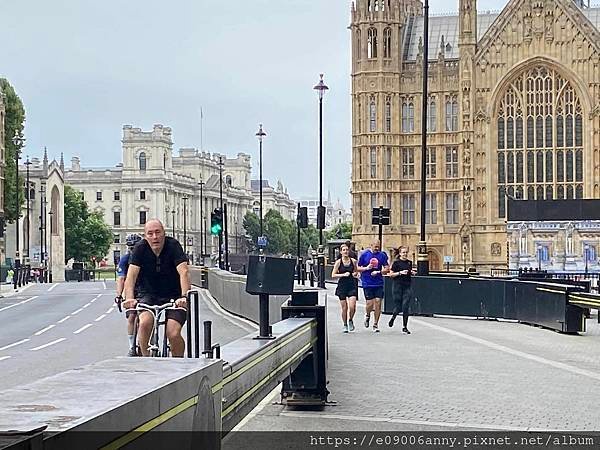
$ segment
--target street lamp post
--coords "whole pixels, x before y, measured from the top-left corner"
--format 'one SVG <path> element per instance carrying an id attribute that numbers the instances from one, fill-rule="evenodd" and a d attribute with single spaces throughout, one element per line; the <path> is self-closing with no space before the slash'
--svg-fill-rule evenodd
<path id="1" fill-rule="evenodd" d="M 173 230 L 172 233 L 174 239 L 175 237 L 175 212 L 176 212 L 174 208 L 171 210 L 172 218 L 172 226 Z"/>
<path id="2" fill-rule="evenodd" d="M 203 188 L 204 182 L 201 176 L 198 184 L 200 188 L 200 260 L 200 264 L 203 265 L 204 259 L 204 245 L 203 247 L 204 228 L 203 201 Z"/>
<path id="3" fill-rule="evenodd" d="M 20 213 L 19 190 L 19 166 L 20 152 L 24 144 L 25 139 L 23 138 L 21 133 L 18 130 L 13 137 L 13 141 L 15 148 L 15 169 L 16 175 L 15 179 L 16 201 L 15 205 L 16 219 L 15 233 L 16 243 L 15 260 L 14 265 L 15 269 L 13 279 L 13 283 L 15 290 L 17 287 L 19 277 L 18 275 L 20 266 L 20 255 L 19 249 L 20 245 L 19 238 L 19 223 Z"/>
<path id="4" fill-rule="evenodd" d="M 319 288 L 325 288 L 325 282 L 324 278 L 325 270 L 325 260 L 323 244 L 323 229 L 325 218 L 325 212 L 323 206 L 323 119 L 323 98 L 328 87 L 323 80 L 323 74 L 320 74 L 320 79 L 318 84 L 312 88 L 318 92 L 319 104 L 319 206 L 317 222 L 318 222 L 319 234 L 319 253 L 318 257 L 319 265 Z"/>
<path id="5" fill-rule="evenodd" d="M 48 214 L 49 214 L 50 218 L 50 243 L 48 265 L 48 277 L 50 283 L 54 282 L 53 281 L 52 268 L 52 251 L 53 245 L 52 247 L 53 225 L 53 217 L 54 213 L 51 209 Z"/>
<path id="6" fill-rule="evenodd" d="M 587 277 L 588 273 L 588 267 L 589 253 L 588 255 L 589 249 L 589 245 L 586 244 L 584 247 L 585 267 L 585 274 Z"/>
<path id="7" fill-rule="evenodd" d="M 187 245 L 187 219 L 187 200 L 190 198 L 186 196 L 183 196 L 182 199 L 184 203 L 183 210 L 183 229 L 184 251 L 187 257 L 188 256 Z"/>
<path id="8" fill-rule="evenodd" d="M 538 266 L 538 271 L 541 271 L 541 256 L 542 246 L 540 245 L 537 246 Z"/>
<path id="9" fill-rule="evenodd" d="M 40 234 L 40 268 L 42 271 L 42 275 L 45 269 L 44 264 L 44 222 L 45 218 L 44 205 L 45 185 L 40 183 L 40 191 L 39 189 L 40 197 L 40 217 L 39 215 L 40 224 L 39 228 Z M 46 276 L 41 276 L 42 282 Z"/>
<path id="10" fill-rule="evenodd" d="M 262 124 L 259 124 L 259 129 L 256 135 L 259 140 L 259 214 L 260 234 L 261 238 L 263 235 L 263 187 L 262 164 L 262 152 L 263 140 L 266 135 L 262 127 Z"/>
<path id="11" fill-rule="evenodd" d="M 24 262 L 29 264 L 30 250 L 30 165 L 32 164 L 27 155 L 27 159 L 25 163 L 26 167 L 26 209 L 26 220 L 27 230 L 25 238 L 26 245 L 26 249 L 24 253 Z"/>
<path id="12" fill-rule="evenodd" d="M 224 221 L 226 220 L 224 216 L 223 203 L 223 191 L 222 168 L 224 164 L 221 155 L 219 155 L 218 165 L 219 167 L 219 201 L 221 214 Z M 218 235 L 219 257 L 218 262 L 219 260 L 219 268 L 222 269 L 224 268 L 223 263 L 223 230 Z"/>
<path id="13" fill-rule="evenodd" d="M 423 71 L 422 116 L 421 126 L 422 136 L 421 161 L 421 193 L 420 204 L 421 208 L 420 231 L 420 241 L 418 245 L 418 253 L 417 270 L 419 275 L 428 275 L 429 271 L 429 264 L 427 247 L 425 230 L 426 214 L 426 166 L 427 134 L 428 78 L 429 22 L 429 1 L 425 0 L 424 7 L 424 24 L 423 47 Z"/>

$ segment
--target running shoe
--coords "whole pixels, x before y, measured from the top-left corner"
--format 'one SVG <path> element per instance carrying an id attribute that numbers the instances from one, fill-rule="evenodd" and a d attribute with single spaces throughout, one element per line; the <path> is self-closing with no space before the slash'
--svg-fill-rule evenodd
<path id="1" fill-rule="evenodd" d="M 349 331 L 351 332 L 355 330 L 355 327 L 353 323 L 353 320 L 349 320 L 348 325 Z"/>
<path id="2" fill-rule="evenodd" d="M 343 328 L 343 333 L 348 333 L 348 325 L 344 325 Z"/>
<path id="3" fill-rule="evenodd" d="M 128 353 L 127 356 L 132 357 L 138 356 L 136 354 L 136 350 L 134 348 L 130 348 Z"/>
<path id="4" fill-rule="evenodd" d="M 366 315 L 365 322 L 364 321 L 365 328 L 369 328 L 370 316 L 371 315 Z"/>
<path id="5" fill-rule="evenodd" d="M 388 323 L 388 325 L 390 328 L 393 327 L 395 319 L 395 318 L 393 315 L 392 317 Z"/>
<path id="6" fill-rule="evenodd" d="M 374 324 L 373 326 L 373 330 L 375 333 L 379 333 L 380 331 L 377 324 Z"/>
<path id="7" fill-rule="evenodd" d="M 403 333 L 407 334 L 411 334 L 411 332 L 405 327 L 402 329 Z"/>

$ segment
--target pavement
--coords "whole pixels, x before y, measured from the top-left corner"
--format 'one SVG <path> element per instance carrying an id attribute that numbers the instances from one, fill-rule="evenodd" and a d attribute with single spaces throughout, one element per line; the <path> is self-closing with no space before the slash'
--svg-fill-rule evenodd
<path id="1" fill-rule="evenodd" d="M 270 431 L 275 430 L 298 431 L 445 431 L 468 430 L 498 431 L 597 430 L 600 419 L 600 410 L 597 406 L 600 383 L 600 328 L 595 317 L 587 320 L 587 332 L 576 335 L 565 335 L 545 329 L 508 321 L 497 321 L 444 317 L 414 317 L 408 322 L 412 335 L 403 334 L 401 316 L 397 320 L 393 329 L 388 327 L 389 316 L 382 315 L 379 334 L 364 328 L 364 299 L 361 294 L 355 319 L 356 332 L 342 334 L 339 303 L 331 286 L 327 292 L 328 330 L 329 345 L 328 376 L 331 405 L 319 410 L 291 409 L 278 404 L 279 397 L 277 389 L 237 427 L 235 431 Z"/>
<path id="2" fill-rule="evenodd" d="M 0 298 L 0 321 L 2 325 L 0 336 L 0 392 L 5 389 L 30 383 L 38 379 L 95 362 L 127 354 L 128 348 L 125 318 L 114 305 L 115 281 L 107 281 L 42 284 L 32 284 L 7 298 Z M 200 298 L 200 319 L 213 321 L 213 342 L 224 344 L 248 334 L 256 329 L 254 325 L 225 313 L 202 291 Z"/>

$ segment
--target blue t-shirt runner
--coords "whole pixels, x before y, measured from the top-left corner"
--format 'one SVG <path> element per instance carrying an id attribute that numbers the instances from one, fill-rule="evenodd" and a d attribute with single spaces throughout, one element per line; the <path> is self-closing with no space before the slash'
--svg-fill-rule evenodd
<path id="1" fill-rule="evenodd" d="M 379 241 L 375 241 L 370 248 L 363 252 L 360 256 L 358 263 L 364 295 L 367 302 L 366 309 L 365 327 L 369 328 L 370 316 L 371 311 L 374 311 L 374 315 L 373 332 L 379 332 L 378 323 L 381 313 L 381 300 L 384 295 L 384 282 L 382 270 L 387 269 L 389 264 L 387 254 L 381 251 Z M 377 260 L 377 265 L 371 263 L 372 258 Z"/>

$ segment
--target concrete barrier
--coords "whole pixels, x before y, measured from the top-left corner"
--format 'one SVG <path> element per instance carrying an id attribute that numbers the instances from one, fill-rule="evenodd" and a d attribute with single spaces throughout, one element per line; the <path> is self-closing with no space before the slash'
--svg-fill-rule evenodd
<path id="1" fill-rule="evenodd" d="M 246 276 L 234 274 L 217 268 L 208 268 L 208 289 L 211 294 L 218 302 L 222 308 L 234 314 L 252 321 L 258 324 L 259 320 L 259 301 L 257 296 L 246 293 L 245 289 L 246 283 Z M 290 296 L 270 296 L 269 299 L 270 306 L 269 323 L 273 324 L 281 320 L 281 306 Z M 201 272 L 200 267 L 195 266 L 190 268 L 190 274 L 193 285 L 201 286 Z"/>

